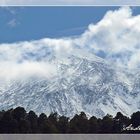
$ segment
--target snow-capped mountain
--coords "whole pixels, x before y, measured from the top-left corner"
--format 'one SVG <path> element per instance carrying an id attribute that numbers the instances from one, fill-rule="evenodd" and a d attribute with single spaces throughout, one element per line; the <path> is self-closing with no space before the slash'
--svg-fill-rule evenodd
<path id="1" fill-rule="evenodd" d="M 140 30 L 140 15 L 133 13 L 133 8 L 127 7 L 128 6 L 114 10 L 110 10 L 96 23 L 91 23 L 83 33 L 77 36 L 73 36 L 56 38 L 47 38 L 47 37 L 37 40 L 29 40 L 11 43 L 4 43 L 0 44 L 0 110 L 7 109 L 19 106 L 23 106 L 27 110 L 33 110 L 38 114 L 43 112 L 49 114 L 52 112 L 57 112 L 61 115 L 66 115 L 70 117 L 83 111 L 89 116 L 94 115 L 98 117 L 101 117 L 107 114 L 115 115 L 119 111 L 126 115 L 130 115 L 134 112 L 140 109 Z M 47 30 L 44 26 L 44 31 Z M 8 37 L 3 40 L 8 40 Z M 16 37 L 17 35 L 15 31 Z"/>
<path id="2" fill-rule="evenodd" d="M 121 68 L 116 67 L 103 59 L 90 53 L 83 50 L 77 48 L 75 50 L 60 57 L 60 56 L 51 51 L 47 51 L 44 54 L 45 59 L 45 63 L 55 66 L 55 73 L 51 78 L 34 74 L 30 76 L 23 78 L 23 77 L 15 79 L 9 82 L 1 82 L 0 99 L 0 109 L 8 109 L 13 107 L 22 106 L 29 110 L 33 110 L 39 113 L 45 112 L 43 113 L 49 114 L 52 112 L 57 112 L 61 115 L 65 115 L 71 117 L 77 113 L 83 111 L 89 116 L 94 115 L 98 117 L 101 117 L 107 114 L 115 115 L 119 111 L 125 114 L 125 115 L 129 115 L 140 108 L 140 74 L 135 74 L 131 72 Z M 42 56 L 40 57 L 37 55 L 32 54 L 32 59 L 34 56 L 37 61 L 41 61 Z M 30 59 L 31 54 L 23 57 L 26 57 L 26 59 Z"/>

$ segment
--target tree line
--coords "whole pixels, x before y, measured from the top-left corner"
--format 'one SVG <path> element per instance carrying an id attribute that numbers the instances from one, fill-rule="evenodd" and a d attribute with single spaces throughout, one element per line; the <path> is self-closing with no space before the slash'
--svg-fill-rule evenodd
<path id="1" fill-rule="evenodd" d="M 131 124 L 134 128 L 140 126 L 140 113 L 139 111 L 132 114 L 131 117 L 128 117 L 119 112 L 117 113 L 115 117 L 112 117 L 112 116 L 108 114 L 102 118 L 97 118 L 93 116 L 89 118 L 87 116 L 83 111 L 79 114 L 77 114 L 72 118 L 71 119 L 65 116 L 61 116 L 56 113 L 51 113 L 48 117 L 47 115 L 43 113 L 38 116 L 34 111 L 30 111 L 27 113 L 25 109 L 22 107 L 16 107 L 18 108 L 8 110 L 6 111 L 0 111 L 0 133 L 4 134 L 5 133 L 37 133 L 35 134 L 52 133 L 71 134 L 73 133 L 78 134 L 82 133 L 86 134 L 96 134 L 117 133 L 140 133 L 140 130 L 127 130 L 123 129 L 125 128 Z"/>

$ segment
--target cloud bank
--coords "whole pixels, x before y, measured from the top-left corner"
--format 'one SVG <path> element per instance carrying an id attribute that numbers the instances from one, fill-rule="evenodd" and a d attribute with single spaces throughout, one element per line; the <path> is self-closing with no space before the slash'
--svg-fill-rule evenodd
<path id="1" fill-rule="evenodd" d="M 130 69 L 136 69 L 140 68 L 140 43 L 139 39 L 140 35 L 140 15 L 134 16 L 132 14 L 132 9 L 128 7 L 123 7 L 119 9 L 114 11 L 108 11 L 102 19 L 98 23 L 94 24 L 90 24 L 87 29 L 84 33 L 77 37 L 72 37 L 55 39 L 47 38 L 31 41 L 18 42 L 10 44 L 0 44 L 0 78 L 13 79 L 19 77 L 24 77 L 34 75 L 46 76 L 46 78 L 50 78 L 58 74 L 57 65 L 58 61 L 72 54 L 77 53 L 77 49 L 82 51 L 79 53 L 83 52 L 82 57 L 84 57 L 85 49 L 90 54 L 94 54 L 111 63 L 115 64 L 118 66 L 124 67 Z"/>
<path id="2" fill-rule="evenodd" d="M 0 3 L 2 5 L 92 5 L 90 4 L 95 5 L 135 5 L 140 4 L 140 0 L 134 0 L 136 1 L 130 0 L 27 0 L 29 1 L 25 0 L 1 0 Z"/>

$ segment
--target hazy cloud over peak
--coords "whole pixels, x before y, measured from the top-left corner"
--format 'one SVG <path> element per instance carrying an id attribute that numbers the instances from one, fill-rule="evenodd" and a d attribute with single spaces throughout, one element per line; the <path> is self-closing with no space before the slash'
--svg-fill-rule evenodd
<path id="1" fill-rule="evenodd" d="M 140 40 L 139 42 L 140 30 L 139 26 L 140 24 L 140 15 L 134 16 L 132 14 L 132 9 L 128 7 L 123 7 L 119 9 L 114 11 L 108 11 L 102 19 L 98 23 L 94 24 L 90 24 L 86 31 L 78 37 L 74 37 L 56 39 L 46 38 L 38 40 L 30 41 L 19 42 L 10 44 L 0 44 L 0 77 L 12 78 L 17 77 L 22 75 L 27 76 L 34 74 L 40 75 L 44 75 L 48 78 L 57 74 L 57 68 L 55 63 L 47 62 L 54 57 L 58 57 L 60 59 L 67 56 L 71 54 L 77 53 L 78 54 L 77 50 L 80 49 L 82 53 L 82 57 L 84 57 L 85 50 L 89 51 L 90 55 L 92 53 L 104 59 L 109 62 L 118 65 L 116 66 L 126 67 L 129 69 L 140 68 L 140 58 L 139 60 L 140 52 Z"/>

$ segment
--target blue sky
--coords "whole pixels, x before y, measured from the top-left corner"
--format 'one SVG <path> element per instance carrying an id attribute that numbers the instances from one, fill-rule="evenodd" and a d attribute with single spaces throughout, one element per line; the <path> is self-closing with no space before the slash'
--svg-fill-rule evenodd
<path id="1" fill-rule="evenodd" d="M 54 38 L 79 35 L 83 33 L 87 28 L 89 24 L 93 23 L 95 24 L 102 19 L 105 14 L 108 10 L 112 10 L 120 8 L 118 7 L 111 7 L 107 6 L 109 7 L 1 7 L 0 10 L 0 43 L 8 43 L 27 40 L 34 40 L 43 38 L 47 37 Z M 133 14 L 135 15 L 140 13 L 140 8 L 133 7 Z"/>
<path id="2" fill-rule="evenodd" d="M 78 35 L 84 32 L 88 25 L 92 23 L 96 23 L 100 20 L 102 19 L 102 18 L 108 10 L 117 9 L 119 8 L 117 7 L 1 7 L 0 10 L 0 43 L 11 42 L 27 40 L 31 40 L 38 39 L 46 37 L 57 38 L 57 37 L 68 36 Z"/>

